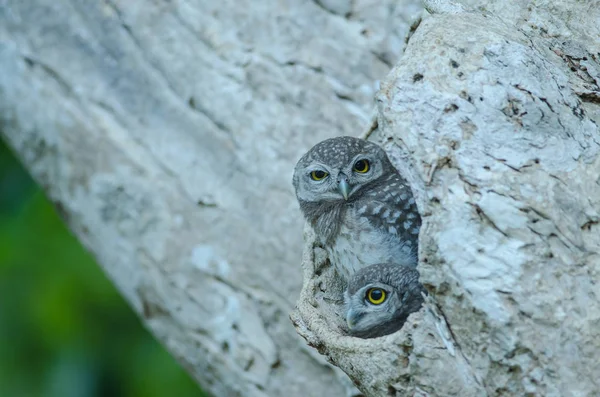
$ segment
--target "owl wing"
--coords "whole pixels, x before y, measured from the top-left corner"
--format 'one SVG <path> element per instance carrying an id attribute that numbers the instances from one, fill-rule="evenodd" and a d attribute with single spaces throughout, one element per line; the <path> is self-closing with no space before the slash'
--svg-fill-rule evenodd
<path id="1" fill-rule="evenodd" d="M 367 193 L 360 202 L 357 202 L 357 212 L 359 216 L 366 217 L 372 226 L 392 235 L 397 235 L 406 244 L 416 249 L 418 241 L 418 235 L 421 224 L 421 219 L 413 196 L 409 186 L 399 176 L 396 178 L 389 178 L 386 183 L 376 187 Z"/>

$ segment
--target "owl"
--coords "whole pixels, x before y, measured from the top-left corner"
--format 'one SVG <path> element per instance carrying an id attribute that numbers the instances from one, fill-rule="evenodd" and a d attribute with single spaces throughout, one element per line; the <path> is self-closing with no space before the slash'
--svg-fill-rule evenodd
<path id="1" fill-rule="evenodd" d="M 344 295 L 344 310 L 346 321 L 350 335 L 363 338 L 371 338 L 390 334 L 400 329 L 410 314 L 419 310 L 424 300 L 422 294 L 427 292 L 418 281 L 419 275 L 417 270 L 411 267 L 389 263 L 371 265 L 356 272 L 350 279 Z"/>
<path id="2" fill-rule="evenodd" d="M 307 221 L 311 224 L 320 243 L 327 252 L 330 261 L 339 274 L 347 280 L 353 273 L 366 266 L 377 263 L 392 263 L 416 267 L 418 235 L 421 221 L 411 189 L 389 160 L 384 150 L 374 143 L 351 137 L 338 137 L 321 141 L 300 158 L 294 170 L 293 183 L 301 211 Z"/>

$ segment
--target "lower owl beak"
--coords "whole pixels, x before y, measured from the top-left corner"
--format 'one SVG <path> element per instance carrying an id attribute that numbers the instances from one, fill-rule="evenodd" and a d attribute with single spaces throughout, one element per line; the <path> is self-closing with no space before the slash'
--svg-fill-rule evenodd
<path id="1" fill-rule="evenodd" d="M 343 196 L 345 200 L 347 200 L 349 195 L 350 189 L 350 187 L 346 178 L 344 177 L 338 182 L 338 186 L 339 190 Z"/>
<path id="2" fill-rule="evenodd" d="M 352 311 L 354 310 L 349 310 L 347 313 L 346 318 L 346 322 L 349 329 L 351 330 L 355 327 L 358 320 L 361 316 L 359 313 Z"/>

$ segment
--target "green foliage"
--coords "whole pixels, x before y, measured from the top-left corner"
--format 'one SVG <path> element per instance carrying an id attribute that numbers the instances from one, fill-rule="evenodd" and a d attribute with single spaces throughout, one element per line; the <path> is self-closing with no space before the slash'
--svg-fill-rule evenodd
<path id="1" fill-rule="evenodd" d="M 205 396 L 165 350 L 142 326 L 139 320 L 88 253 L 79 244 L 62 223 L 51 204 L 0 140 L 0 397 L 94 397 L 107 396 L 122 397 Z"/>

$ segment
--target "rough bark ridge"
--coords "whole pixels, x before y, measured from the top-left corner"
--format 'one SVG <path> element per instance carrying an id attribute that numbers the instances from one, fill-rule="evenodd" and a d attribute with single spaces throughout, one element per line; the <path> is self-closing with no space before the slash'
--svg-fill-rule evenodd
<path id="1" fill-rule="evenodd" d="M 411 38 L 404 55 L 383 83 L 377 96 L 378 112 L 374 138 L 384 144 L 397 166 L 410 176 L 424 221 L 420 237 L 420 278 L 431 293 L 426 305 L 396 334 L 372 340 L 360 340 L 340 335 L 338 309 L 341 287 L 331 274 L 322 250 L 314 246 L 311 230 L 307 230 L 304 260 L 305 283 L 293 319 L 301 335 L 337 366 L 343 369 L 367 396 L 397 395 L 464 396 L 497 395 L 600 396 L 600 287 L 600 131 L 600 2 L 530 2 L 526 5 L 503 2 L 451 4 L 434 0 L 425 5 L 434 14 L 424 20 Z"/>
<path id="2" fill-rule="evenodd" d="M 327 363 L 297 335 L 288 318 L 301 289 L 302 222 L 291 184 L 293 166 L 302 153 L 323 138 L 356 134 L 371 116 L 376 80 L 383 78 L 400 56 L 411 24 L 423 11 L 417 1 L 332 0 L 315 2 L 291 0 L 182 0 L 160 1 L 124 0 L 9 0 L 0 2 L 0 131 L 65 217 L 71 229 L 89 249 L 147 325 L 208 392 L 221 396 L 320 396 L 326 389 L 331 396 L 344 396 L 357 391 L 345 375 Z"/>

